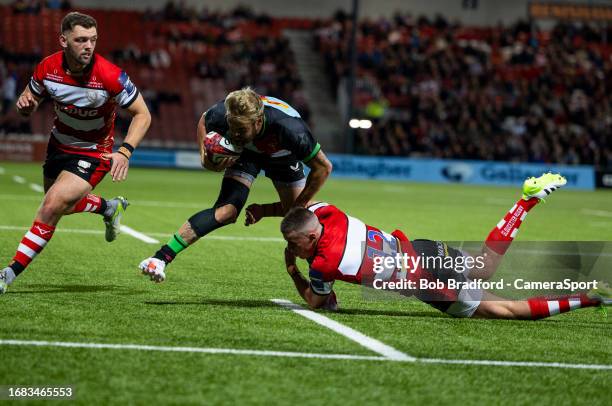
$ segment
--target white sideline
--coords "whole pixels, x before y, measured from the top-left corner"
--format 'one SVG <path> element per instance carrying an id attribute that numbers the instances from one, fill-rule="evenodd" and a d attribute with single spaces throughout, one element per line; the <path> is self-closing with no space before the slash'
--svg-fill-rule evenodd
<path id="1" fill-rule="evenodd" d="M 0 167 L 0 175 L 4 175 L 5 173 L 5 169 L 2 167 Z"/>
<path id="2" fill-rule="evenodd" d="M 44 192 L 44 188 L 40 185 L 34 183 L 30 183 L 30 189 L 31 189 L 37 192 L 42 193 Z"/>
<path id="3" fill-rule="evenodd" d="M 415 361 L 416 358 L 403 353 L 373 338 L 367 336 L 351 328 L 313 311 L 307 310 L 296 304 L 288 300 L 282 299 L 271 299 L 271 301 L 321 325 L 359 344 L 364 347 L 381 355 L 392 361 Z"/>
<path id="4" fill-rule="evenodd" d="M 187 347 L 153 346 L 149 345 L 125 344 L 84 343 L 72 342 L 37 341 L 21 340 L 0 340 L 0 345 L 30 346 L 43 347 L 85 348 L 98 349 L 131 350 L 173 352 L 202 353 L 213 354 L 225 354 L 246 355 L 303 358 L 334 359 L 361 360 L 369 360 L 388 361 L 388 359 L 380 356 L 374 356 L 343 354 L 326 354 L 310 353 L 256 350 L 228 349 L 221 348 Z"/>
<path id="5" fill-rule="evenodd" d="M 13 176 L 12 178 L 14 182 L 18 183 L 19 184 L 24 184 L 26 183 L 26 179 L 20 176 Z"/>
<path id="6" fill-rule="evenodd" d="M 553 368 L 576 369 L 612 370 L 612 365 L 592 364 L 574 364 L 550 362 L 508 361 L 482 360 L 462 360 L 444 359 L 420 358 L 416 361 L 424 363 L 448 364 L 469 365 L 501 366 L 509 367 L 513 366 L 524 367 L 536 367 Z"/>
<path id="7" fill-rule="evenodd" d="M 121 225 L 120 228 L 121 231 L 137 239 L 149 244 L 158 244 L 161 243 L 157 240 L 133 229 L 125 225 Z"/>
<path id="8" fill-rule="evenodd" d="M 438 364 L 492 366 L 515 367 L 557 368 L 568 369 L 606 370 L 612 370 L 612 365 L 555 363 L 537 362 L 504 361 L 486 360 L 460 360 L 425 358 L 419 358 L 407 360 L 396 360 L 381 356 L 374 356 L 343 354 L 329 354 L 274 351 L 196 347 L 178 347 L 125 344 L 90 343 L 46 341 L 0 339 L 0 345 L 43 347 L 78 348 L 95 349 L 126 350 L 196 353 L 213 354 L 225 354 L 279 357 L 325 359 L 358 360 L 402 362 L 408 361 L 417 363 Z"/>
<path id="9" fill-rule="evenodd" d="M 584 214 L 595 216 L 612 218 L 612 211 L 600 210 L 587 209 L 583 209 L 582 212 Z"/>
<path id="10" fill-rule="evenodd" d="M 253 237 L 231 236 L 220 236 L 208 235 L 205 239 L 212 240 L 249 241 L 270 242 L 284 242 L 283 238 L 271 237 Z M 61 232 L 83 234 L 104 234 L 104 231 L 100 230 L 82 229 L 75 229 L 63 228 L 59 227 L 56 232 Z M 0 225 L 0 230 L 11 231 L 27 231 L 30 227 L 22 226 L 16 226 Z M 149 236 L 161 238 L 168 238 L 173 234 L 167 233 L 163 233 L 147 232 L 146 235 Z"/>

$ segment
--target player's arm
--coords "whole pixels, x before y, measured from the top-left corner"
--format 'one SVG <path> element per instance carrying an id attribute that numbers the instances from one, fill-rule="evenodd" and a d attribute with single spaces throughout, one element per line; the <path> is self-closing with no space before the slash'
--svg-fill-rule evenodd
<path id="1" fill-rule="evenodd" d="M 30 115 L 35 112 L 43 98 L 33 93 L 28 85 L 21 94 L 18 99 L 16 103 L 16 107 L 19 114 L 26 117 Z"/>
<path id="2" fill-rule="evenodd" d="M 292 279 L 299 294 L 307 303 L 310 308 L 314 309 L 326 307 L 330 310 L 336 310 L 335 294 L 330 289 L 330 292 L 326 294 L 318 294 L 314 292 L 309 281 L 301 273 L 296 264 L 296 257 L 287 249 L 285 249 L 285 260 L 287 272 Z M 330 299 L 333 299 L 333 303 L 330 303 Z"/>
<path id="3" fill-rule="evenodd" d="M 112 163 L 110 172 L 113 181 L 121 181 L 126 180 L 129 166 L 129 160 L 134 150 L 143 139 L 151 123 L 151 115 L 141 94 L 138 94 L 137 98 L 125 109 L 132 117 L 128 132 L 121 147 L 115 152 L 104 157 L 112 159 Z"/>
<path id="4" fill-rule="evenodd" d="M 331 173 L 332 171 L 332 164 L 327 158 L 323 151 L 319 149 L 311 159 L 304 162 L 311 170 L 307 178 L 305 186 L 294 202 L 294 206 L 306 207 L 323 185 Z"/>
<path id="5" fill-rule="evenodd" d="M 316 194 L 321 188 L 329 176 L 332 170 L 332 164 L 321 150 L 317 149 L 313 158 L 305 162 L 311 169 L 306 181 L 305 186 L 296 199 L 294 206 L 306 207 L 313 199 Z M 285 215 L 285 210 L 280 201 L 278 202 L 263 204 L 252 204 L 247 207 L 245 211 L 245 226 L 257 223 L 261 218 L 268 217 L 281 217 Z"/>

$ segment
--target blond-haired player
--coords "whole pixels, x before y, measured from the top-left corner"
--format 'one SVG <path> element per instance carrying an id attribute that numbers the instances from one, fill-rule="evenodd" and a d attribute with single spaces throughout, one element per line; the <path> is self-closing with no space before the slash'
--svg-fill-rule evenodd
<path id="1" fill-rule="evenodd" d="M 320 189 L 331 172 L 332 167 L 307 125 L 296 110 L 284 101 L 268 96 L 261 96 L 248 87 L 230 93 L 224 100 L 214 105 L 203 114 L 197 126 L 197 133 L 202 164 L 205 168 L 215 171 L 225 171 L 219 195 L 213 206 L 195 214 L 182 225 L 176 234 L 151 257 L 140 263 L 140 269 L 158 283 L 165 279 L 165 267 L 182 251 L 209 233 L 228 224 L 234 223 L 246 202 L 252 185 L 261 170 L 272 180 L 280 199 L 277 203 L 248 206 L 246 224 L 252 224 L 266 216 L 281 216 L 293 206 L 305 207 Z M 238 159 L 227 158 L 216 164 L 212 163 L 204 147 L 204 139 L 211 130 L 231 140 L 233 144 L 245 148 Z M 305 176 L 303 168 L 304 163 L 310 168 L 309 175 Z"/>

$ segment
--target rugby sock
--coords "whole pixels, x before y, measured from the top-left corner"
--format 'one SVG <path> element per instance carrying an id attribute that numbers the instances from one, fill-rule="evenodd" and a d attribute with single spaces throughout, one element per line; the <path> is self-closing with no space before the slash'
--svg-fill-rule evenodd
<path id="1" fill-rule="evenodd" d="M 77 202 L 71 213 L 89 212 L 101 214 L 104 214 L 108 206 L 106 200 L 97 195 L 91 194 L 87 194 L 84 198 Z"/>
<path id="2" fill-rule="evenodd" d="M 10 266 L 13 270 L 16 276 L 20 274 L 43 249 L 52 237 L 55 230 L 55 227 L 39 222 L 35 221 L 32 227 L 24 236 L 19 245 L 13 260 L 14 261 Z"/>
<path id="3" fill-rule="evenodd" d="M 571 311 L 576 309 L 588 307 L 597 306 L 600 304 L 599 300 L 590 298 L 584 293 L 575 295 L 565 296 L 557 298 L 545 298 L 539 297 L 528 299 L 528 303 L 531 311 L 531 319 L 534 320 L 540 319 Z"/>
<path id="4" fill-rule="evenodd" d="M 178 253 L 179 253 L 188 247 L 190 245 L 176 232 L 170 240 L 155 253 L 154 257 L 168 264 L 172 262 Z"/>
<path id="5" fill-rule="evenodd" d="M 519 228 L 529 211 L 539 202 L 539 198 L 532 198 L 528 200 L 520 199 L 490 233 L 484 243 L 492 250 L 500 255 L 504 255 L 513 240 L 516 236 Z"/>

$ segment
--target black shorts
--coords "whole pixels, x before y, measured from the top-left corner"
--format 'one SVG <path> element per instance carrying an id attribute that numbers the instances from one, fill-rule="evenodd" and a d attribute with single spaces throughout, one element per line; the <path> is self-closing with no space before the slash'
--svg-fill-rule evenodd
<path id="1" fill-rule="evenodd" d="M 465 269 L 457 269 L 445 266 L 450 263 L 454 264 L 458 263 L 457 258 L 466 256 L 464 252 L 449 246 L 445 243 L 440 241 L 418 239 L 410 241 L 416 255 L 422 257 L 422 268 L 424 272 L 423 276 L 432 281 L 441 281 L 446 285 L 451 278 L 458 282 L 465 282 L 469 280 Z M 415 296 L 421 300 L 446 313 L 452 305 L 459 300 L 460 290 L 444 288 L 439 290 L 437 289 L 421 290 Z"/>
<path id="2" fill-rule="evenodd" d="M 270 157 L 247 150 L 244 150 L 239 159 L 229 168 L 225 172 L 225 176 L 239 176 L 253 182 L 261 170 L 265 170 L 265 176 L 271 179 L 276 186 L 298 187 L 305 185 L 305 177 L 303 163 L 292 154 L 285 156 L 276 158 Z"/>
<path id="3" fill-rule="evenodd" d="M 43 166 L 43 174 L 45 178 L 56 179 L 63 170 L 74 174 L 85 180 L 94 188 L 99 183 L 110 170 L 111 166 L 111 161 L 83 155 L 68 153 L 60 150 L 54 145 L 50 143 L 47 149 L 47 154 L 45 162 Z"/>

